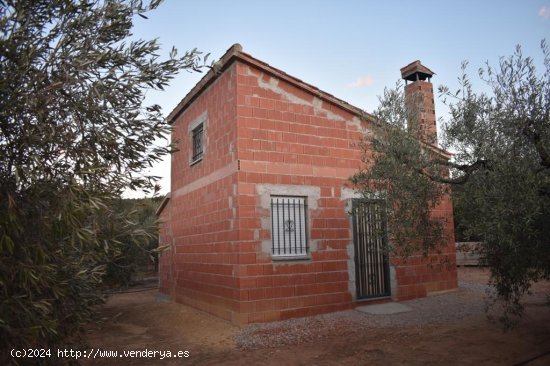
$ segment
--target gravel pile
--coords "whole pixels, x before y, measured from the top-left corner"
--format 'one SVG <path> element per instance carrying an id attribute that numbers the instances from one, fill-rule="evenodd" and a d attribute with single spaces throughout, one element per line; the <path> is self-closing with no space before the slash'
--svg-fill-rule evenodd
<path id="1" fill-rule="evenodd" d="M 275 347 L 313 341 L 328 337 L 353 333 L 370 328 L 383 328 L 413 326 L 422 327 L 444 322 L 457 321 L 472 316 L 484 314 L 484 303 L 482 294 L 490 287 L 481 284 L 466 282 L 459 282 L 460 291 L 401 302 L 413 309 L 408 312 L 394 314 L 374 315 L 352 310 L 304 318 L 299 318 L 263 324 L 254 324 L 244 327 L 235 337 L 236 344 L 243 349 L 251 349 Z"/>
<path id="2" fill-rule="evenodd" d="M 332 336 L 347 334 L 353 332 L 353 328 L 357 326 L 353 324 L 352 313 L 351 311 L 342 312 L 303 318 L 298 318 L 270 323 L 254 324 L 248 326 L 244 328 L 236 335 L 235 340 L 237 346 L 243 349 L 251 349 L 275 347 L 290 345 L 312 341 Z"/>

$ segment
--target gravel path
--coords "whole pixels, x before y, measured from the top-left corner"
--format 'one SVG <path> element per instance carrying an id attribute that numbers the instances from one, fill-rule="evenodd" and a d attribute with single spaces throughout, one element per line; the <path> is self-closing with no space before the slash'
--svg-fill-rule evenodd
<path id="1" fill-rule="evenodd" d="M 280 346 L 312 341 L 328 337 L 353 333 L 366 328 L 381 328 L 411 326 L 422 327 L 444 322 L 458 321 L 468 317 L 484 314 L 485 304 L 482 296 L 490 287 L 479 283 L 460 281 L 458 291 L 402 302 L 413 309 L 409 312 L 383 315 L 374 315 L 352 310 L 309 317 L 292 319 L 270 323 L 254 324 L 244 327 L 235 337 L 236 344 L 243 349 L 250 349 Z"/>
<path id="2" fill-rule="evenodd" d="M 480 292 L 485 294 L 486 293 L 490 291 L 492 287 L 486 284 L 479 283 L 477 282 L 459 281 L 458 283 L 459 289 L 463 289 L 475 291 Z"/>

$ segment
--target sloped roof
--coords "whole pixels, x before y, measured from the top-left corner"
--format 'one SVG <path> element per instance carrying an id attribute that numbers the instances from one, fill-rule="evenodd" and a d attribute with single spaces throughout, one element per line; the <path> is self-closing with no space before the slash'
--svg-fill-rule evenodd
<path id="1" fill-rule="evenodd" d="M 424 79 L 429 78 L 436 74 L 428 68 L 421 64 L 420 60 L 417 60 L 400 69 L 402 78 L 411 81 L 416 81 L 415 74 L 418 74 L 421 80 L 426 80 Z"/>
<path id="2" fill-rule="evenodd" d="M 166 195 L 161 202 L 155 213 L 158 217 L 164 209 L 171 197 L 171 193 L 170 192 L 166 194 Z"/>
<path id="3" fill-rule="evenodd" d="M 166 118 L 171 125 L 181 113 L 211 84 L 228 68 L 237 60 L 257 68 L 264 72 L 287 82 L 303 90 L 311 93 L 320 99 L 331 103 L 353 114 L 367 118 L 376 123 L 374 116 L 361 109 L 350 104 L 318 88 L 284 72 L 242 51 L 242 46 L 237 43 L 230 47 L 220 59 L 176 106 Z M 436 74 L 424 66 L 417 60 L 401 69 L 402 77 L 410 76 L 417 72 L 423 77 L 431 76 Z M 422 143 L 428 148 L 437 153 L 441 154 L 447 158 L 451 158 L 451 154 L 435 145 Z M 157 217 L 164 210 L 171 197 L 169 192 L 157 210 Z"/>
<path id="4" fill-rule="evenodd" d="M 167 117 L 168 123 L 173 123 L 178 116 L 213 82 L 236 60 L 240 61 L 257 68 L 266 73 L 283 80 L 305 91 L 312 93 L 322 100 L 332 103 L 349 112 L 356 115 L 371 118 L 373 117 L 365 111 L 346 102 L 316 87 L 286 73 L 242 51 L 242 46 L 237 43 L 230 47 L 220 59 L 177 105 Z"/>

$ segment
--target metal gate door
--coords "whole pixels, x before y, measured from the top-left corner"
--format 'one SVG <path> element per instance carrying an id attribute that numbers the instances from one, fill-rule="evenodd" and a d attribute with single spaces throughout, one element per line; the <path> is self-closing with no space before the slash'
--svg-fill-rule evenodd
<path id="1" fill-rule="evenodd" d="M 384 202 L 381 200 L 357 200 L 353 200 L 353 228 L 355 252 L 355 266 L 356 276 L 357 298 L 361 299 L 390 296 L 389 265 L 388 256 L 385 250 L 387 242 L 387 230 L 386 219 L 384 209 Z"/>

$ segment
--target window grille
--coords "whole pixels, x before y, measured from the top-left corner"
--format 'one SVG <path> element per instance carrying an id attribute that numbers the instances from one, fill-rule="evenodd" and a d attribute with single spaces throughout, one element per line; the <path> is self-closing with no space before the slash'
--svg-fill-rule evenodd
<path id="1" fill-rule="evenodd" d="M 307 223 L 307 205 L 305 197 L 271 197 L 272 231 L 272 255 L 276 257 L 295 256 L 306 256 L 308 252 Z"/>
<path id="2" fill-rule="evenodd" d="M 203 140 L 204 134 L 203 123 L 201 123 L 201 124 L 194 129 L 193 128 L 192 135 L 192 162 L 194 162 L 201 159 L 203 155 Z"/>

